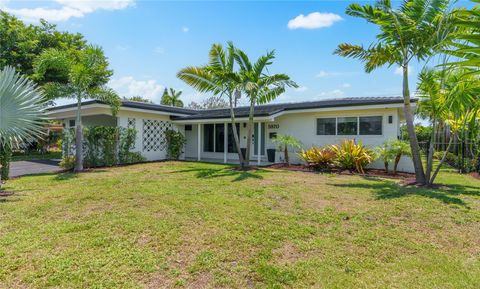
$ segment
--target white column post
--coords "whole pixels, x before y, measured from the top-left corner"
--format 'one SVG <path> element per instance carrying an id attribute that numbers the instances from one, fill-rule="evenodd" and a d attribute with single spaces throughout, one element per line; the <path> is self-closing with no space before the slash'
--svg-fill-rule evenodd
<path id="1" fill-rule="evenodd" d="M 224 163 L 227 163 L 228 144 L 228 124 L 226 123 L 224 123 Z"/>
<path id="2" fill-rule="evenodd" d="M 257 155 L 257 162 L 259 166 L 261 162 L 261 144 L 262 136 L 261 138 L 262 133 L 261 128 L 261 123 L 259 120 L 258 125 L 258 132 L 257 139 L 258 146 Z"/>
<path id="3" fill-rule="evenodd" d="M 201 125 L 199 122 L 198 126 L 197 131 L 198 129 L 198 137 L 197 150 L 198 148 L 197 153 L 198 161 L 202 160 L 201 159 Z"/>

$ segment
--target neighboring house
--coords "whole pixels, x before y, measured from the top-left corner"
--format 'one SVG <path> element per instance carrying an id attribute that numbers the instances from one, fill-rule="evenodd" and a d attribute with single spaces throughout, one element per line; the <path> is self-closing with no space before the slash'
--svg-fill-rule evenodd
<path id="1" fill-rule="evenodd" d="M 400 125 L 403 120 L 403 99 L 399 97 L 355 97 L 308 102 L 260 105 L 255 107 L 255 119 L 254 135 L 250 159 L 259 164 L 267 163 L 266 149 L 275 147 L 271 140 L 278 134 L 289 134 L 300 140 L 305 148 L 339 143 L 345 139 L 353 139 L 371 147 L 380 146 L 386 139 L 396 139 L 400 134 Z M 82 119 L 84 126 L 102 125 L 134 128 L 138 131 L 134 150 L 141 152 L 149 161 L 166 159 L 165 129 L 175 129 L 185 134 L 186 142 L 183 159 L 231 163 L 238 162 L 230 121 L 230 113 L 228 109 L 195 110 L 152 104 L 129 101 L 123 101 L 117 116 L 113 118 L 109 106 L 99 101 L 87 101 L 82 104 Z M 75 127 L 75 118 L 76 104 L 55 107 L 49 110 L 49 117 L 64 121 L 66 127 Z M 241 148 L 245 148 L 249 107 L 237 107 L 235 111 L 240 138 Z M 400 162 L 399 170 L 413 172 L 413 165 L 410 159 L 406 157 Z M 277 152 L 275 162 L 282 162 L 283 153 Z M 300 162 L 296 155 L 292 154 L 292 163 Z M 382 164 L 378 162 L 372 166 L 382 168 Z"/>

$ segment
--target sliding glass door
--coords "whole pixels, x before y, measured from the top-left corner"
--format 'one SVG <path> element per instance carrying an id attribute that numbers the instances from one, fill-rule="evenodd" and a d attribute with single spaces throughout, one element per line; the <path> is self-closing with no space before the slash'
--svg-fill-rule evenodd
<path id="1" fill-rule="evenodd" d="M 265 123 L 261 123 L 261 135 L 259 139 L 258 134 L 259 136 L 258 128 L 258 123 L 255 123 L 254 126 L 254 155 L 258 155 L 258 140 L 261 139 L 261 154 L 259 155 L 265 155 Z"/>

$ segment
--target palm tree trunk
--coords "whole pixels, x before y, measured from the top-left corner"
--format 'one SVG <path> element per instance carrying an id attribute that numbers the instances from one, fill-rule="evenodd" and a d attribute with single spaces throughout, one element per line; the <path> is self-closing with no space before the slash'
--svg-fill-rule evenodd
<path id="1" fill-rule="evenodd" d="M 410 94 L 409 90 L 408 77 L 408 63 L 402 64 L 403 72 L 403 89 L 404 107 L 404 111 L 409 139 L 411 149 L 412 153 L 412 158 L 414 166 L 416 178 L 416 182 L 420 184 L 426 184 L 426 180 L 422 163 L 420 154 L 420 150 L 417 137 L 415 131 L 413 116 L 411 105 Z"/>
<path id="2" fill-rule="evenodd" d="M 255 102 L 253 97 L 252 96 L 250 104 L 249 119 L 247 126 L 247 144 L 246 148 L 245 165 L 249 167 L 250 153 L 252 138 L 252 130 L 254 123 L 253 121 L 254 117 L 254 108 Z"/>
<path id="3" fill-rule="evenodd" d="M 289 158 L 288 151 L 288 147 L 286 144 L 284 148 L 284 153 L 286 164 L 289 165 Z"/>
<path id="4" fill-rule="evenodd" d="M 81 119 L 81 97 L 77 97 L 77 103 L 76 124 L 76 153 L 75 166 L 74 171 L 77 172 L 83 171 L 83 135 Z"/>
<path id="5" fill-rule="evenodd" d="M 232 98 L 233 96 L 236 100 L 237 94 L 241 92 L 237 91 L 239 90 L 235 91 L 234 95 L 230 94 L 229 96 L 230 112 L 231 120 L 232 130 L 234 137 L 236 147 L 239 158 L 239 162 L 242 169 L 245 165 L 243 156 L 240 147 L 240 143 L 237 129 L 236 128 L 236 124 L 234 110 L 234 101 Z M 228 130 L 226 133 L 228 134 Z"/>
<path id="6" fill-rule="evenodd" d="M 429 185 L 432 185 L 438 173 L 446 158 L 446 156 L 452 144 L 452 139 L 450 139 L 447 147 L 446 150 L 443 155 L 438 166 L 432 176 L 429 180 Z M 455 133 L 454 136 L 455 138 Z"/>
<path id="7" fill-rule="evenodd" d="M 396 156 L 394 161 L 393 174 L 396 175 L 398 166 L 400 160 L 402 155 L 401 154 L 399 154 L 397 155 Z"/>
<path id="8" fill-rule="evenodd" d="M 430 180 L 432 170 L 433 166 L 433 155 L 435 148 L 434 149 L 435 138 L 437 127 L 435 118 L 433 118 L 432 123 L 432 133 L 428 150 L 427 163 L 426 167 L 425 178 L 428 180 L 426 181 Z"/>

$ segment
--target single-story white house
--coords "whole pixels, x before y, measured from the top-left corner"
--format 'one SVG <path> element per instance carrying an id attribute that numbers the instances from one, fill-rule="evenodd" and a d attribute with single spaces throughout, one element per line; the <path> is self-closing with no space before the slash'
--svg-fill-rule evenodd
<path id="1" fill-rule="evenodd" d="M 403 108 L 403 99 L 399 97 L 355 97 L 306 102 L 260 105 L 255 107 L 254 122 L 255 120 L 254 134 L 250 159 L 259 164 L 268 164 L 266 150 L 276 147 L 271 140 L 278 134 L 288 134 L 300 140 L 305 148 L 339 143 L 345 139 L 353 139 L 371 147 L 380 146 L 385 140 L 398 138 L 400 134 L 400 125 L 404 119 Z M 185 134 L 186 143 L 182 159 L 232 163 L 238 162 L 230 121 L 230 109 L 194 110 L 140 102 L 123 101 L 117 115 L 113 117 L 109 106 L 99 101 L 92 100 L 81 103 L 83 126 L 103 125 L 134 128 L 138 131 L 134 151 L 138 151 L 149 161 L 166 159 L 165 129 L 175 129 Z M 66 128 L 75 126 L 76 103 L 51 108 L 48 113 L 51 118 L 63 121 Z M 241 148 L 246 147 L 247 135 L 248 107 L 236 107 L 235 112 L 240 138 Z M 405 157 L 400 161 L 399 170 L 413 173 L 413 165 L 410 158 Z M 283 162 L 283 153 L 276 152 L 275 162 Z M 291 153 L 291 163 L 301 162 L 295 154 Z M 383 164 L 378 161 L 371 166 L 381 168 Z"/>

